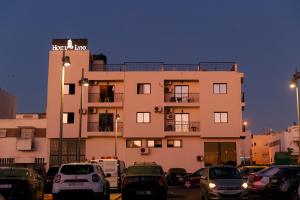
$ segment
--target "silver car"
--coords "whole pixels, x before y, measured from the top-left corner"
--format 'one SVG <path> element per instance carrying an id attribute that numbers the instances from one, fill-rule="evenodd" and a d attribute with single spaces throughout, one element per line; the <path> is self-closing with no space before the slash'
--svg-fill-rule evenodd
<path id="1" fill-rule="evenodd" d="M 212 166 L 205 168 L 204 174 L 200 180 L 200 189 L 201 199 L 210 200 L 215 199 L 219 200 L 220 199 L 241 199 L 245 200 L 249 198 L 249 194 L 247 189 L 248 185 L 242 178 L 239 172 L 235 167 L 231 166 L 225 166 L 222 165 L 218 166 Z"/>

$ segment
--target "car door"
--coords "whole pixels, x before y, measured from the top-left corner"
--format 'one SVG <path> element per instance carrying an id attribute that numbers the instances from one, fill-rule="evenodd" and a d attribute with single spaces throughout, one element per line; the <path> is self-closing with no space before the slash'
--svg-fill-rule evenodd
<path id="1" fill-rule="evenodd" d="M 202 168 L 198 170 L 191 175 L 190 180 L 192 185 L 195 186 L 200 186 L 200 177 L 203 176 L 204 172 L 204 169 L 206 168 Z"/>

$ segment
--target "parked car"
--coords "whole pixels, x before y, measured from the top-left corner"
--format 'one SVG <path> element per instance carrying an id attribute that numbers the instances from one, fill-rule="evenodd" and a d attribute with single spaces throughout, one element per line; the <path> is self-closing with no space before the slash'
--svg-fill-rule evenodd
<path id="1" fill-rule="evenodd" d="M 242 199 L 244 200 L 249 198 L 249 194 L 247 188 L 247 183 L 242 178 L 239 172 L 236 167 L 230 166 L 210 166 L 205 169 L 204 175 L 201 177 L 200 184 L 200 193 L 201 199 L 209 200 L 212 199 L 229 199 L 227 198 L 236 199 Z"/>
<path id="2" fill-rule="evenodd" d="M 248 188 L 250 192 L 258 193 L 263 195 L 266 194 L 267 194 L 267 190 L 269 182 L 271 176 L 277 173 L 279 170 L 278 166 L 271 166 L 255 173 L 250 174 L 248 177 Z"/>
<path id="3" fill-rule="evenodd" d="M 204 174 L 204 169 L 206 168 L 201 168 L 199 169 L 194 172 L 190 174 L 188 174 L 184 176 L 180 177 L 178 181 L 182 183 L 179 184 L 182 185 L 186 188 L 200 187 L 200 179 L 203 174 Z"/>
<path id="4" fill-rule="evenodd" d="M 163 169 L 160 165 L 153 163 L 138 163 L 128 167 L 125 174 L 122 185 L 122 200 L 141 199 L 146 197 L 150 197 L 154 199 L 165 200 L 167 199 L 168 186 Z"/>
<path id="5" fill-rule="evenodd" d="M 34 170 L 29 168 L 9 167 L 0 167 L 0 194 L 5 198 L 3 199 L 26 200 L 43 200 L 43 191 L 44 187 L 42 177 Z"/>
<path id="6" fill-rule="evenodd" d="M 260 165 L 253 165 L 249 166 L 244 166 L 238 167 L 238 168 L 243 179 L 247 180 L 249 175 L 253 173 L 257 172 L 267 167 L 268 166 Z"/>
<path id="7" fill-rule="evenodd" d="M 85 199 L 103 199 L 108 200 L 110 199 L 109 182 L 107 181 L 104 173 L 100 166 L 94 163 L 70 163 L 68 164 L 64 164 L 60 167 L 58 172 L 55 176 L 53 184 L 52 192 L 53 200 L 64 199 L 68 198 L 77 197 L 83 195 Z M 108 178 L 111 174 L 106 174 Z"/>
<path id="8" fill-rule="evenodd" d="M 183 168 L 170 168 L 167 173 L 166 176 L 168 184 L 169 185 L 183 185 L 181 180 L 180 182 L 179 180 L 180 178 L 185 176 L 187 175 L 187 171 Z"/>
<path id="9" fill-rule="evenodd" d="M 270 182 L 268 186 L 268 191 L 275 197 L 281 198 L 281 199 L 285 198 L 289 198 L 290 196 L 295 190 L 298 186 L 300 171 L 300 167 L 298 166 L 279 166 L 279 171 L 270 177 Z"/>
<path id="10" fill-rule="evenodd" d="M 45 189 L 45 193 L 50 193 L 52 192 L 52 188 L 53 182 L 55 176 L 58 172 L 59 168 L 59 166 L 53 166 L 49 167 L 49 168 L 45 176 L 45 182 L 44 180 Z"/>

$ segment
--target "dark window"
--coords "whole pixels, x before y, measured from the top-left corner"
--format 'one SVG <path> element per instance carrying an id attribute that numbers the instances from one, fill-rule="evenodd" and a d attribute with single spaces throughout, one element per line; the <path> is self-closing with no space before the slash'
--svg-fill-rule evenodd
<path id="1" fill-rule="evenodd" d="M 220 168 L 210 168 L 209 175 L 210 178 L 213 179 L 241 179 L 241 178 L 240 174 L 236 168 L 222 167 L 218 167 Z"/>
<path id="2" fill-rule="evenodd" d="M 133 176 L 140 175 L 150 175 L 159 176 L 163 174 L 162 168 L 159 166 L 131 166 L 133 167 L 128 167 L 127 171 L 127 175 L 135 175 Z"/>
<path id="3" fill-rule="evenodd" d="M 205 164 L 206 166 L 211 165 L 218 165 L 223 164 L 232 165 L 236 165 L 236 156 L 237 158 L 236 151 L 236 143 L 234 142 L 205 142 L 204 145 L 204 150 L 205 154 L 204 156 L 205 160 Z"/>
<path id="4" fill-rule="evenodd" d="M 74 95 L 75 93 L 75 84 L 65 84 L 64 90 L 64 94 L 69 95 Z"/>
<path id="5" fill-rule="evenodd" d="M 68 124 L 74 123 L 74 113 L 72 112 L 68 112 L 70 113 L 63 113 L 63 123 Z"/>
<path id="6" fill-rule="evenodd" d="M 94 172 L 93 165 L 64 165 L 61 169 L 60 173 L 70 175 L 89 174 L 93 172 Z"/>

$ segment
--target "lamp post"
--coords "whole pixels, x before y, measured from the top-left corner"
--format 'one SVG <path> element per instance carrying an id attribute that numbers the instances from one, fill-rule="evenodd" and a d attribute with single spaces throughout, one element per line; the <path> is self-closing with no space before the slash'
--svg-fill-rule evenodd
<path id="1" fill-rule="evenodd" d="M 69 67 L 71 65 L 70 61 L 70 57 L 69 56 L 65 56 L 65 50 L 63 50 L 62 61 L 62 65 L 61 82 L 61 90 L 60 109 L 60 122 L 59 137 L 58 154 L 58 164 L 61 165 L 62 163 L 62 156 L 63 138 L 63 111 L 64 93 L 64 81 L 65 71 L 65 67 Z"/>
<path id="2" fill-rule="evenodd" d="M 80 93 L 80 102 L 79 119 L 79 131 L 77 143 L 77 151 L 76 156 L 77 154 L 76 161 L 79 162 L 80 162 L 81 150 L 81 146 L 82 130 L 82 115 L 83 111 L 82 106 L 83 93 L 83 89 L 82 86 L 86 86 L 86 88 L 89 84 L 88 79 L 86 78 L 84 78 L 84 68 L 82 68 L 82 73 L 80 81 L 79 79 Z"/>
<path id="3" fill-rule="evenodd" d="M 117 140 L 118 126 L 118 121 L 120 118 L 119 114 L 116 114 L 115 125 L 115 155 L 114 155 L 117 159 Z"/>
<path id="4" fill-rule="evenodd" d="M 300 72 L 296 71 L 293 75 L 293 77 L 291 81 L 290 87 L 296 89 L 296 93 L 297 109 L 298 125 L 299 138 L 298 141 L 298 165 L 300 165 L 300 118 L 299 97 L 299 86 L 298 81 L 300 78 Z"/>

